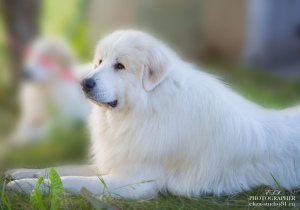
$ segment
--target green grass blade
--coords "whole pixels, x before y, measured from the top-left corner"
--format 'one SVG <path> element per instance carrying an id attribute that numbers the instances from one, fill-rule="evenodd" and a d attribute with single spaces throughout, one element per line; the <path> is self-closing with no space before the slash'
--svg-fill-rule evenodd
<path id="1" fill-rule="evenodd" d="M 270 173 L 275 182 L 280 190 L 281 192 L 282 190 L 282 189 L 278 182 L 277 181 L 272 174 L 273 173 Z"/>
<path id="2" fill-rule="evenodd" d="M 103 198 L 109 201 L 111 196 L 111 193 L 106 184 L 102 176 L 100 175 L 98 175 L 99 180 L 100 180 L 104 187 L 103 186 L 103 190 L 102 194 Z M 108 193 L 108 195 L 105 195 L 105 191 L 109 192 Z"/>
<path id="3" fill-rule="evenodd" d="M 33 205 L 35 209 L 45 210 L 45 208 L 43 204 L 42 196 L 40 190 L 39 192 L 39 187 L 42 182 L 43 182 L 44 178 L 42 177 L 40 177 L 37 183 L 30 196 L 30 204 L 32 204 Z"/>
<path id="4" fill-rule="evenodd" d="M 105 194 L 105 190 L 107 190 L 109 194 L 110 197 L 110 191 L 109 191 L 107 186 L 104 180 L 101 176 L 98 176 L 98 177 L 103 185 L 104 186 L 103 191 L 102 195 L 103 193 L 103 197 Z"/>
<path id="5" fill-rule="evenodd" d="M 5 185 L 6 183 L 4 180 L 3 186 L 1 194 L 0 192 L 2 200 L 7 208 L 7 209 L 11 210 L 11 208 L 4 196 Z"/>
<path id="6" fill-rule="evenodd" d="M 63 185 L 59 176 L 56 171 L 52 168 L 50 171 L 51 190 L 51 209 L 53 210 L 57 210 L 60 201 L 60 197 L 62 193 Z"/>

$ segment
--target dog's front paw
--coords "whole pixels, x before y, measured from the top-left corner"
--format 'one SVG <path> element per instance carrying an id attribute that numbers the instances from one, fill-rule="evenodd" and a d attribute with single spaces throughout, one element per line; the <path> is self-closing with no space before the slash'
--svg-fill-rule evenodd
<path id="1" fill-rule="evenodd" d="M 12 181 L 7 184 L 6 189 L 11 190 L 22 193 L 30 194 L 32 191 L 34 187 L 34 183 L 31 183 L 24 180 L 15 180 L 17 181 Z"/>
<path id="2" fill-rule="evenodd" d="M 42 176 L 43 176 L 43 174 L 42 170 L 36 169 L 13 169 L 15 170 L 10 170 L 5 172 L 5 178 L 8 180 L 16 180 L 30 178 L 38 178 Z"/>
<path id="3" fill-rule="evenodd" d="M 22 180 L 17 180 L 9 182 L 6 187 L 7 190 L 11 190 L 22 193 L 30 194 L 36 185 L 38 180 L 39 179 L 20 179 Z M 44 193 L 48 192 L 50 188 L 49 189 L 50 184 L 49 180 L 44 180 L 42 184 L 41 184 L 39 188 L 42 193 Z"/>

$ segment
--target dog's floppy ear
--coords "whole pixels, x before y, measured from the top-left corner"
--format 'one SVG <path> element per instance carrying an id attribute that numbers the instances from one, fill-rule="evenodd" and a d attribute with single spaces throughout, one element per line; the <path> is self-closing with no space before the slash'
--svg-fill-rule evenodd
<path id="1" fill-rule="evenodd" d="M 168 73 L 168 68 L 169 62 L 165 55 L 160 50 L 152 48 L 147 50 L 147 61 L 145 65 L 144 64 L 143 82 L 143 86 L 146 91 L 150 91 L 152 90 L 160 83 L 165 79 Z"/>

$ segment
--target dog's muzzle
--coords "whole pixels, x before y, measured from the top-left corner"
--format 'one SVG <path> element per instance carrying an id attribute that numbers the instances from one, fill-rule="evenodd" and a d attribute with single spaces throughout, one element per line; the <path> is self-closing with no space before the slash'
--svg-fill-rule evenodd
<path id="1" fill-rule="evenodd" d="M 84 79 L 81 83 L 82 89 L 84 92 L 87 98 L 88 98 L 97 103 L 107 104 L 109 106 L 113 108 L 115 108 L 117 106 L 118 102 L 119 101 L 115 100 L 110 102 L 104 102 L 96 100 L 94 98 L 90 93 L 95 86 L 96 86 L 96 82 L 91 78 L 87 78 L 89 79 Z"/>

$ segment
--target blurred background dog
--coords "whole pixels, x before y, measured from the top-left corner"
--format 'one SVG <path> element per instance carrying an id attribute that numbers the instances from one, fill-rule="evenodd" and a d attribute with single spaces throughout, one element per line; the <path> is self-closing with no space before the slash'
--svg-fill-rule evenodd
<path id="1" fill-rule="evenodd" d="M 32 142 L 42 139 L 47 133 L 51 129 L 51 125 L 60 122 L 61 126 L 67 126 L 72 123 L 78 121 L 84 121 L 89 112 L 89 107 L 81 92 L 79 82 L 92 68 L 91 64 L 87 64 L 79 66 L 72 51 L 66 42 L 61 39 L 53 38 L 38 38 L 30 46 L 24 62 L 24 68 L 22 72 L 22 79 L 20 91 L 21 118 L 16 130 L 10 139 L 10 143 L 21 144 Z"/>

